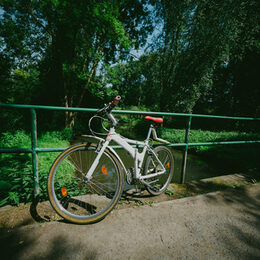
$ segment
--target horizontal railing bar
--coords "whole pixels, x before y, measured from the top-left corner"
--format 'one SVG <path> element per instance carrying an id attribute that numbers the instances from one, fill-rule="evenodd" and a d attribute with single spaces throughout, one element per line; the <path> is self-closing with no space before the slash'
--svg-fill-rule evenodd
<path id="1" fill-rule="evenodd" d="M 81 112 L 95 112 L 99 109 L 91 108 L 83 108 L 65 107 L 51 106 L 33 105 L 29 105 L 11 104 L 0 104 L 0 107 L 20 108 L 23 109 L 29 109 L 33 108 L 34 109 L 51 110 L 69 111 Z"/>
<path id="2" fill-rule="evenodd" d="M 188 146 L 206 146 L 217 145 L 236 144 L 244 144 L 249 143 L 247 144 L 256 143 L 260 143 L 260 140 L 255 140 L 249 141 L 251 140 L 247 141 L 227 141 L 213 142 L 193 143 L 189 143 Z M 32 149 L 28 148 L 0 148 L 0 153 L 31 153 L 33 152 Z M 67 149 L 69 147 L 59 147 L 57 148 L 36 148 L 35 151 L 38 152 L 61 152 Z M 175 143 L 177 144 L 172 144 L 166 145 L 169 147 L 183 147 L 187 145 L 186 143 Z M 111 147 L 115 149 L 120 149 L 123 147 L 119 145 L 112 145 Z M 133 147 L 137 147 L 136 145 L 132 145 Z M 144 147 L 140 145 L 139 145 L 138 147 Z M 159 144 L 154 144 L 157 145 L 161 145 Z"/>
<path id="3" fill-rule="evenodd" d="M 260 143 L 260 140 L 255 140 L 251 141 L 237 141 L 215 142 L 196 143 L 188 143 L 188 146 L 204 146 L 217 145 L 234 144 L 254 143 Z M 187 145 L 186 143 L 178 143 L 174 144 L 169 144 L 165 146 L 172 147 L 183 147 Z M 112 148 L 117 149 L 119 149 L 123 147 L 118 145 L 117 145 L 113 145 Z M 139 145 L 138 147 L 142 148 L 144 146 Z M 133 147 L 137 147 L 136 145 L 132 145 Z M 154 144 L 157 145 L 162 145 L 160 144 Z"/>
<path id="4" fill-rule="evenodd" d="M 31 153 L 34 151 L 30 148 L 0 148 L 0 153 Z M 61 147 L 59 148 L 35 148 L 35 151 L 38 152 L 60 152 L 65 150 L 69 147 Z"/>
<path id="5" fill-rule="evenodd" d="M 53 148 L 36 148 L 36 152 L 61 152 L 67 149 L 68 149 L 69 145 L 68 147 Z"/>
<path id="6" fill-rule="evenodd" d="M 247 144 L 254 143 L 260 143 L 260 140 L 255 140 L 257 141 L 227 141 L 213 142 L 197 143 L 190 143 L 187 145 L 192 146 L 202 146 L 217 145 L 235 144 L 244 144 L 249 143 Z"/>
<path id="7" fill-rule="evenodd" d="M 122 114 L 127 114 L 146 115 L 150 115 L 167 116 L 171 116 L 190 117 L 194 117 L 209 118 L 224 119 L 243 120 L 260 120 L 260 118 L 239 117 L 220 116 L 214 115 L 210 115 L 192 114 L 179 113 L 161 112 L 156 112 L 140 111 L 136 111 L 118 110 L 113 110 L 113 113 Z"/>
<path id="8" fill-rule="evenodd" d="M 168 116 L 172 116 L 189 117 L 189 116 L 193 117 L 210 118 L 223 119 L 244 120 L 259 120 L 260 122 L 260 118 L 242 117 L 219 116 L 215 115 L 190 114 L 180 113 L 160 112 L 139 111 L 119 110 L 113 110 L 113 113 L 122 114 L 144 115 L 149 115 Z M 95 112 L 99 109 L 93 108 L 83 108 L 63 107 L 51 106 L 31 105 L 11 104 L 0 104 L 0 107 L 18 108 L 27 109 L 31 109 L 31 108 L 35 109 L 54 110 L 66 111 L 85 112 Z"/>
<path id="9" fill-rule="evenodd" d="M 33 152 L 31 148 L 0 148 L 0 153 L 31 153 Z"/>

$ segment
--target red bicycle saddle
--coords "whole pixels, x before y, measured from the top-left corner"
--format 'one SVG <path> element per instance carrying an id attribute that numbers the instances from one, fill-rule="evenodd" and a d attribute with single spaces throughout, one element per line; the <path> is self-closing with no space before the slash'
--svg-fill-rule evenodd
<path id="1" fill-rule="evenodd" d="M 146 116 L 143 118 L 150 120 L 151 120 L 157 123 L 163 123 L 163 118 L 156 117 Z"/>

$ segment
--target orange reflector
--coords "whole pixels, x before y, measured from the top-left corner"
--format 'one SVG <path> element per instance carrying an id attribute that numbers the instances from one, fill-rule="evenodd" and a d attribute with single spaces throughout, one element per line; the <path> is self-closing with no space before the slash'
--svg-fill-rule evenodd
<path id="1" fill-rule="evenodd" d="M 103 165 L 101 168 L 102 173 L 105 175 L 107 175 L 107 170 Z"/>
<path id="2" fill-rule="evenodd" d="M 167 165 L 168 168 L 170 168 L 170 162 L 168 162 Z"/>
<path id="3" fill-rule="evenodd" d="M 66 188 L 62 187 L 61 190 L 62 196 L 65 197 L 67 196 L 67 192 Z"/>

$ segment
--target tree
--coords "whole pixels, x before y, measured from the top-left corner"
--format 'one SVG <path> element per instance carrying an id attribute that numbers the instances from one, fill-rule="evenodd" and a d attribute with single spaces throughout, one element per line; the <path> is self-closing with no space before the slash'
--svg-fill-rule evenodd
<path id="1" fill-rule="evenodd" d="M 200 111 L 204 113 L 208 111 L 213 111 L 218 114 L 226 114 L 238 116 L 250 116 L 260 117 L 260 107 L 259 100 L 260 96 L 259 87 L 259 79 L 258 74 L 260 47 L 259 43 L 260 29 L 260 19 L 259 17 L 260 5 L 259 1 L 240 1 L 234 1 L 232 6 L 229 9 L 229 20 L 227 16 L 226 20 L 230 23 L 229 37 L 225 59 L 219 59 L 212 74 L 212 87 L 210 92 L 203 95 L 203 99 L 199 100 L 195 108 L 195 111 Z"/>
<path id="2" fill-rule="evenodd" d="M 184 112 L 192 112 L 194 107 L 199 100 L 204 97 L 212 91 L 215 74 L 218 69 L 228 67 L 232 64 L 232 60 L 243 60 L 248 48 L 257 52 L 259 48 L 259 1 L 244 1 L 246 0 L 234 1 L 224 0 L 218 1 L 198 0 L 174 1 L 163 0 L 159 1 L 152 1 L 156 6 L 157 17 L 161 17 L 162 33 L 158 35 L 160 44 L 156 44 L 152 51 L 157 53 L 158 60 L 151 63 L 151 69 L 160 67 L 160 83 L 157 90 L 161 92 L 161 99 L 160 110 Z M 165 102 L 166 95 L 168 102 Z M 222 85 L 223 89 L 227 86 Z"/>
<path id="3" fill-rule="evenodd" d="M 23 67 L 27 63 L 36 63 L 40 65 L 42 87 L 44 96 L 54 102 L 49 96 L 54 96 L 56 103 L 66 106 L 81 106 L 82 102 L 87 100 L 87 95 L 96 95 L 94 79 L 99 67 L 103 64 L 115 61 L 116 53 L 121 50 L 128 49 L 132 46 L 137 47 L 142 44 L 151 26 L 148 19 L 148 11 L 145 7 L 146 1 L 131 0 L 117 1 L 97 1 L 63 0 L 27 1 L 23 0 L 15 1 L 8 1 L 3 1 L 4 14 L 1 20 L 1 28 L 0 35 L 4 40 L 2 48 L 7 55 L 16 61 L 15 66 Z M 67 112 L 65 126 L 73 126 L 76 114 Z M 141 31 L 137 26 L 142 25 Z"/>
<path id="4" fill-rule="evenodd" d="M 201 111 L 210 112 L 227 111 L 258 114 L 257 95 L 257 76 L 253 68 L 258 65 L 257 59 L 259 51 L 259 20 L 260 2 L 256 0 L 247 1 L 243 0 L 232 1 L 228 0 L 165 0 L 81 1 L 64 0 L 24 1 L 4 0 L 2 5 L 4 12 L 0 20 L 1 25 L 0 29 L 1 57 L 4 57 L 3 63 L 8 60 L 8 66 L 4 73 L 10 73 L 9 79 L 3 84 L 11 84 L 16 81 L 26 89 L 22 82 L 32 77 L 35 78 L 34 85 L 37 90 L 32 97 L 38 104 L 43 99 L 45 104 L 72 106 L 81 106 L 86 103 L 90 105 L 92 98 L 106 99 L 117 91 L 124 96 L 129 105 L 145 105 L 153 109 L 180 112 L 197 112 Z M 121 51 L 145 45 L 147 36 L 153 37 L 141 58 L 137 62 L 126 58 Z M 75 119 L 75 113 L 66 113 L 66 126 L 73 126 Z M 160 32 L 152 33 L 152 28 L 157 26 Z M 245 83 L 251 80 L 251 87 L 247 88 Z M 21 77 L 21 73 L 31 77 Z M 246 96 L 246 87 L 250 92 Z"/>

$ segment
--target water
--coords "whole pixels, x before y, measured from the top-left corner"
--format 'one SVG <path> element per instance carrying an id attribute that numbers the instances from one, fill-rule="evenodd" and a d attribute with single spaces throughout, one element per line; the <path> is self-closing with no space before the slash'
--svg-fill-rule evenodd
<path id="1" fill-rule="evenodd" d="M 186 182 L 194 180 L 199 180 L 205 178 L 213 177 L 218 175 L 216 169 L 215 169 L 209 164 L 206 161 L 195 155 L 189 155 L 188 153 L 187 160 L 185 183 Z M 174 157 L 174 164 L 175 162 L 174 169 L 173 182 L 176 183 L 180 183 L 181 181 L 182 159 L 183 161 L 183 152 L 177 150 L 171 149 L 172 152 Z M 128 170 L 129 167 L 133 167 L 133 159 L 128 155 L 126 151 L 119 149 L 115 150 L 119 155 Z"/>
<path id="2" fill-rule="evenodd" d="M 188 182 L 194 180 L 198 180 L 211 177 L 215 177 L 215 176 L 219 175 L 217 169 L 216 169 L 206 161 L 199 157 L 200 156 L 188 154 L 187 158 L 186 171 L 185 178 L 185 182 Z M 173 154 L 175 158 L 175 181 L 180 183 L 181 179 L 182 162 L 183 158 L 183 152 L 181 151 L 172 150 Z"/>

